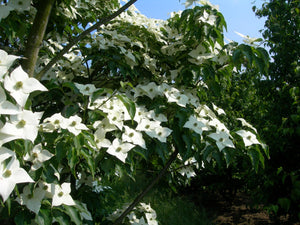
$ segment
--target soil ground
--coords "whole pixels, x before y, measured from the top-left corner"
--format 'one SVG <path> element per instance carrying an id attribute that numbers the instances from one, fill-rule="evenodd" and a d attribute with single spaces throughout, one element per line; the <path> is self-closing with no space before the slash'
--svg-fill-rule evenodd
<path id="1" fill-rule="evenodd" d="M 224 200 L 223 196 L 213 195 L 207 195 L 202 199 L 202 203 L 206 210 L 208 214 L 212 219 L 215 225 L 267 225 L 271 224 L 290 225 L 300 225 L 300 222 L 294 222 L 290 221 L 288 216 L 278 218 L 280 220 L 276 222 L 271 219 L 266 211 L 263 210 L 262 207 L 258 209 L 254 209 L 250 207 L 250 198 L 246 195 L 242 193 L 237 193 L 233 201 L 230 203 Z"/>

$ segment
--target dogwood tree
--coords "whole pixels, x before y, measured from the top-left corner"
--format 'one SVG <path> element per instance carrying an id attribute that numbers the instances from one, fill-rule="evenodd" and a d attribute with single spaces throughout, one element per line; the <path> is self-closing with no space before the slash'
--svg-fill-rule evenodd
<path id="1" fill-rule="evenodd" d="M 168 179 L 170 184 L 184 185 L 198 170 L 223 164 L 229 166 L 239 157 L 251 161 L 255 170 L 264 165 L 264 158 L 268 153 L 256 130 L 242 118 L 233 118 L 209 100 L 210 93 L 218 94 L 229 86 L 231 77 L 248 68 L 254 68 L 260 74 L 266 70 L 268 57 L 263 49 L 254 45 L 238 44 L 234 42 L 225 43 L 223 34 L 226 24 L 219 10 L 207 1 L 186 1 L 186 11 L 172 13 L 167 21 L 148 18 L 140 13 L 133 5 L 136 0 L 121 4 L 117 1 L 73 0 L 2 0 L 0 7 L 0 170 L 1 220 L 18 224 L 101 224 L 118 223 L 135 224 L 158 224 L 155 210 L 148 204 L 140 202 L 143 197 L 164 174 L 173 173 Z M 106 199 L 112 194 L 111 185 L 123 176 L 135 177 L 138 172 L 146 168 L 160 170 L 147 187 L 132 203 L 118 202 L 124 208 L 117 208 Z"/>

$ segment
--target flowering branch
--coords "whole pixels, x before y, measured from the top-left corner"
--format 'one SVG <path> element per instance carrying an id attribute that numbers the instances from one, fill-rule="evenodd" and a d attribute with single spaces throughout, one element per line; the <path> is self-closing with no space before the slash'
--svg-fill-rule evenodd
<path id="1" fill-rule="evenodd" d="M 56 63 L 59 59 L 71 49 L 73 45 L 74 45 L 82 39 L 88 34 L 95 30 L 97 30 L 100 26 L 109 22 L 116 17 L 126 10 L 128 8 L 138 0 L 130 0 L 129 2 L 124 5 L 118 10 L 113 13 L 109 16 L 105 18 L 98 20 L 100 21 L 96 23 L 92 26 L 84 31 L 79 35 L 69 42 L 69 44 L 62 49 L 43 69 L 34 77 L 39 80 L 40 80 L 43 75 Z"/>
<path id="2" fill-rule="evenodd" d="M 177 148 L 175 150 L 170 157 L 168 161 L 164 167 L 155 178 L 146 188 L 146 189 L 142 191 L 143 192 L 139 194 L 131 204 L 115 221 L 113 225 L 117 225 L 122 223 L 122 221 L 126 216 L 142 199 L 153 187 L 161 178 L 167 171 L 170 166 L 176 159 L 179 152 Z"/>

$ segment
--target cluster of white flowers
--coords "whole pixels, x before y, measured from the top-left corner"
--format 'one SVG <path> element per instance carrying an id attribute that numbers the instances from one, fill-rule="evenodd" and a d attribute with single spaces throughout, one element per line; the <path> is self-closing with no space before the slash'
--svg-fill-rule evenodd
<path id="1" fill-rule="evenodd" d="M 0 86 L 0 114 L 2 121 L 0 125 L 0 191 L 3 201 L 6 201 L 12 192 L 16 184 L 21 183 L 31 183 L 35 182 L 24 169 L 20 167 L 20 163 L 15 152 L 3 146 L 4 144 L 17 139 L 29 140 L 33 143 L 37 138 L 40 125 L 39 124 L 43 113 L 24 109 L 29 96 L 34 91 L 47 91 L 47 88 L 42 85 L 39 81 L 34 78 L 29 78 L 27 74 L 22 70 L 21 66 L 17 67 L 9 74 L 8 71 L 10 67 L 17 58 L 17 56 L 9 55 L 4 51 L 0 49 L 0 69 L 1 73 Z M 71 205 L 76 205 L 70 194 L 70 183 L 64 183 L 60 185 L 56 184 L 48 184 L 42 182 L 38 187 L 31 189 L 28 185 L 23 188 L 23 191 L 16 200 L 22 205 L 26 205 L 29 210 L 38 213 L 41 206 L 41 202 L 43 198 L 52 198 L 52 206 L 57 206 L 62 204 Z M 23 159 L 31 163 L 31 170 L 34 171 L 42 167 L 44 162 L 53 157 L 53 154 L 43 148 L 42 143 L 36 145 L 28 152 L 24 155 Z M 56 114 L 52 118 L 53 122 L 48 124 L 48 130 L 52 130 L 59 124 L 63 128 L 76 135 L 83 129 L 87 129 L 85 125 L 81 124 L 81 118 L 74 116 L 64 120 Z M 11 97 L 16 102 L 11 102 L 7 100 L 7 94 Z"/>
<path id="2" fill-rule="evenodd" d="M 128 220 L 129 224 L 138 225 L 158 225 L 157 216 L 156 211 L 152 208 L 150 204 L 148 204 L 141 202 L 138 206 L 133 209 L 126 217 Z M 120 209 L 115 210 L 108 218 L 109 220 L 113 221 L 119 217 L 122 213 L 128 206 L 128 204 L 124 204 L 124 206 Z"/>

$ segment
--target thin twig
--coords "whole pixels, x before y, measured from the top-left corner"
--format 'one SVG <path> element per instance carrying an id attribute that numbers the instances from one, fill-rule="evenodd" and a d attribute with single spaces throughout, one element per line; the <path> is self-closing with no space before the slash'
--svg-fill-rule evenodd
<path id="1" fill-rule="evenodd" d="M 77 43 L 81 40 L 88 34 L 95 30 L 97 30 L 100 26 L 109 22 L 116 17 L 126 10 L 128 8 L 138 0 L 130 0 L 129 2 L 124 5 L 118 10 L 113 13 L 109 16 L 105 18 L 98 20 L 100 21 L 96 23 L 92 26 L 84 31 L 79 35 L 70 41 L 68 45 L 63 48 L 44 68 L 34 77 L 39 80 L 40 80 L 43 75 L 63 56 L 65 54 Z"/>
<path id="2" fill-rule="evenodd" d="M 117 225 L 122 223 L 123 220 L 126 216 L 142 199 L 152 188 L 160 179 L 167 171 L 170 165 L 176 160 L 178 153 L 179 152 L 177 148 L 175 150 L 170 157 L 168 161 L 164 167 L 155 178 L 146 188 L 146 189 L 141 192 L 143 193 L 140 193 L 126 210 L 115 220 L 113 225 Z"/>

